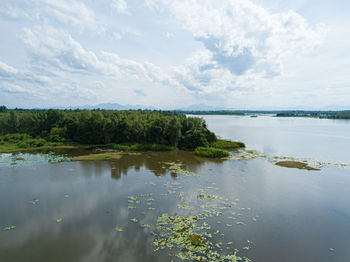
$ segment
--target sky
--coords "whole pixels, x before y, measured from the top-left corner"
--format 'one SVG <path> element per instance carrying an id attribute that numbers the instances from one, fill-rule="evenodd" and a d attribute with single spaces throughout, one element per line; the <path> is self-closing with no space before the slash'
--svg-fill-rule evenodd
<path id="1" fill-rule="evenodd" d="M 40 107 L 63 107 L 112 103 L 142 105 L 165 109 L 183 108 L 198 104 L 235 109 L 330 109 L 350 109 L 350 1 L 341 0 L 133 0 L 0 0 L 0 103 L 9 107 L 35 108 Z"/>

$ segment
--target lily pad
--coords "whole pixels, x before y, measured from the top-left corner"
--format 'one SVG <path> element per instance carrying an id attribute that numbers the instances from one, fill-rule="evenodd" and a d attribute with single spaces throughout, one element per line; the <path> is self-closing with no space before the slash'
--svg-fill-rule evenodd
<path id="1" fill-rule="evenodd" d="M 5 231 L 7 231 L 15 229 L 17 227 L 14 225 L 10 225 L 12 226 L 8 226 L 2 229 Z"/>

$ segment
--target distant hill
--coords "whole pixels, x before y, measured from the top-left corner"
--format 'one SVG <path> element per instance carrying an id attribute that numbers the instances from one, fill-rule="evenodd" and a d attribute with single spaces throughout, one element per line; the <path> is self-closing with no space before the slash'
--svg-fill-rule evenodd
<path id="1" fill-rule="evenodd" d="M 116 103 L 101 103 L 103 104 L 91 105 L 76 106 L 70 107 L 62 107 L 58 109 L 87 109 L 89 110 L 94 109 L 113 110 L 129 110 L 146 109 L 155 110 L 159 109 L 151 106 L 135 105 L 123 105 Z"/>

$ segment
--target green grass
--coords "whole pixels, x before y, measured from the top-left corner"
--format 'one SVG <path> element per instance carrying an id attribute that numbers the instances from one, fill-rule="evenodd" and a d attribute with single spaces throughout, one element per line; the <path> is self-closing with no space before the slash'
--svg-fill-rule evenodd
<path id="1" fill-rule="evenodd" d="M 237 142 L 228 140 L 222 140 L 220 139 L 215 142 L 211 143 L 211 147 L 217 148 L 220 149 L 235 150 L 240 148 L 244 148 L 245 146 L 245 144 L 241 142 Z"/>
<path id="2" fill-rule="evenodd" d="M 170 151 L 175 150 L 175 147 L 165 145 L 157 144 L 110 144 L 106 147 L 113 149 L 115 149 L 121 151 Z"/>
<path id="3" fill-rule="evenodd" d="M 34 148 L 43 146 L 48 144 L 48 143 L 45 139 L 39 138 L 33 138 L 27 134 L 7 134 L 3 136 L 0 136 L 0 151 L 8 151 L 26 148 Z"/>
<path id="4" fill-rule="evenodd" d="M 309 166 L 305 163 L 296 161 L 282 161 L 275 163 L 275 164 L 282 167 L 293 168 L 295 168 L 307 170 L 321 170 Z"/>
<path id="5" fill-rule="evenodd" d="M 227 157 L 229 156 L 229 152 L 225 150 L 209 147 L 197 147 L 194 152 L 195 154 L 195 155 L 203 157 L 212 158 L 220 158 Z"/>
<path id="6" fill-rule="evenodd" d="M 0 137 L 0 153 L 7 153 L 25 151 L 39 149 L 62 148 L 74 148 L 78 146 L 77 144 L 57 142 L 49 142 L 44 139 L 40 138 L 33 138 L 27 134 L 23 134 L 18 133 L 14 134 L 7 134 Z"/>

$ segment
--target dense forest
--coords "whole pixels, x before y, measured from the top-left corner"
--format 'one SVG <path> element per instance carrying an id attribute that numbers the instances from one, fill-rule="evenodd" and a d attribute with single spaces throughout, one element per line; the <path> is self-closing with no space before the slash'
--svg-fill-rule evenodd
<path id="1" fill-rule="evenodd" d="M 0 109 L 0 135 L 21 133 L 29 135 L 33 138 L 37 138 L 44 139 L 51 142 L 74 142 L 82 144 L 108 144 L 112 143 L 119 144 L 128 143 L 151 144 L 157 144 L 177 147 L 183 149 L 192 150 L 199 146 L 208 146 L 217 140 L 215 134 L 209 131 L 204 120 L 200 118 L 190 117 L 174 112 L 139 110 L 119 111 L 109 110 L 22 110 L 18 109 L 14 110 L 9 110 L 3 106 Z"/>

